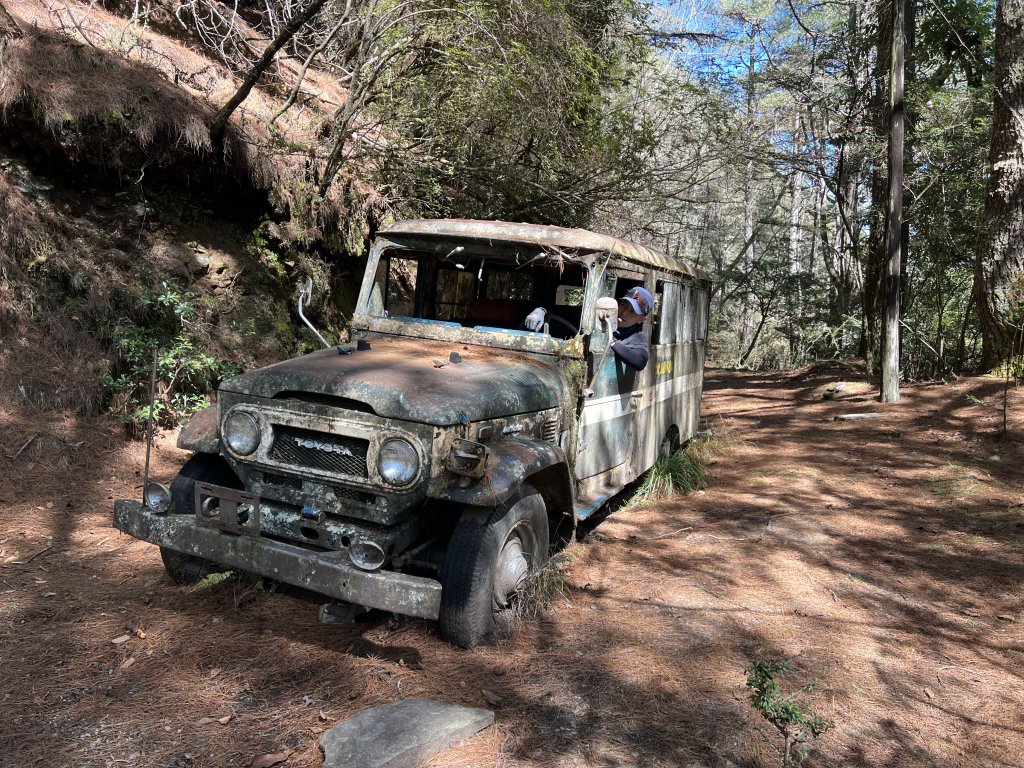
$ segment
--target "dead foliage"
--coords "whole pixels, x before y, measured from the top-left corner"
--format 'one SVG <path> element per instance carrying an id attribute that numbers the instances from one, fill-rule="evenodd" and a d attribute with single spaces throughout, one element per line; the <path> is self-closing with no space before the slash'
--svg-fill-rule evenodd
<path id="1" fill-rule="evenodd" d="M 322 196 L 312 194 L 310 183 L 317 169 L 318 130 L 346 93 L 338 83 L 313 70 L 305 75 L 319 97 L 305 99 L 303 109 L 290 112 L 268 125 L 287 95 L 274 85 L 283 77 L 293 76 L 298 65 L 289 59 L 278 63 L 276 76 L 252 92 L 226 127 L 223 164 L 212 155 L 209 123 L 216 110 L 230 97 L 238 81 L 224 65 L 181 42 L 92 4 L 69 2 L 51 4 L 28 0 L 13 8 L 21 26 L 32 31 L 7 42 L 0 68 L 0 102 L 8 128 L 19 134 L 23 143 L 52 148 L 72 162 L 111 171 L 138 184 L 153 169 L 175 173 L 181 180 L 227 177 L 262 191 L 286 217 L 277 230 L 288 241 L 308 244 L 329 236 L 338 237 L 349 250 L 361 252 L 368 232 L 390 210 L 384 198 L 345 170 Z M 259 37 L 238 18 L 237 23 L 250 30 L 249 43 L 262 48 Z"/>
<path id="2" fill-rule="evenodd" d="M 998 414 L 982 404 L 1002 383 L 980 377 L 942 386 L 908 386 L 883 421 L 848 425 L 830 418 L 851 405 L 810 398 L 832 373 L 792 381 L 783 375 L 711 371 L 703 412 L 730 440 L 708 463 L 712 486 L 687 497 L 618 510 L 583 536 L 549 610 L 522 623 L 502 644 L 463 652 L 442 644 L 432 623 L 377 615 L 351 627 L 318 625 L 315 597 L 249 588 L 241 600 L 231 582 L 199 592 L 169 585 L 154 547 L 117 534 L 109 526 L 111 501 L 138 493 L 145 451 L 91 418 L 49 424 L 15 459 L 3 458 L 0 473 L 11 479 L 0 491 L 0 653 L 5 665 L 0 694 L 6 713 L 0 748 L 12 766 L 78 765 L 243 766 L 261 756 L 290 752 L 285 766 L 320 768 L 318 740 L 324 729 L 364 708 L 415 695 L 495 710 L 497 727 L 430 759 L 429 768 L 566 766 L 723 767 L 774 768 L 781 764 L 781 740 L 748 703 L 744 669 L 754 658 L 789 659 L 787 686 L 804 691 L 810 707 L 837 725 L 817 741 L 807 765 L 847 768 L 1014 765 L 1024 745 L 1015 716 L 1024 709 L 1018 671 L 1023 661 L 1019 583 L 1024 574 L 1021 392 L 1011 390 L 1011 435 L 997 439 Z M 2 452 L 15 455 L 39 427 L 6 411 L 0 414 Z M 162 432 L 153 457 L 156 476 L 169 478 L 185 457 Z"/>

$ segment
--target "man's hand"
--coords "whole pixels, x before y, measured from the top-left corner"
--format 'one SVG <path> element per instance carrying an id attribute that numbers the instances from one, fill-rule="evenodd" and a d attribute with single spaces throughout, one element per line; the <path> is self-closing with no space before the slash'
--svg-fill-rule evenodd
<path id="1" fill-rule="evenodd" d="M 525 318 L 524 323 L 525 327 L 531 331 L 537 332 L 542 330 L 547 312 L 544 308 L 539 307 L 535 309 Z"/>

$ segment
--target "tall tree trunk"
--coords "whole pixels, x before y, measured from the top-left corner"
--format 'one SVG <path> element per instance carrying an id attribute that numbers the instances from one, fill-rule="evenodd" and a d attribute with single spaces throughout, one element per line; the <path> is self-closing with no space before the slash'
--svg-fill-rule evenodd
<path id="1" fill-rule="evenodd" d="M 974 297 L 978 308 L 982 339 L 982 369 L 990 370 L 1009 358 L 1015 330 L 1024 320 L 1024 0 L 1000 0 L 997 5 L 995 39 L 994 108 L 990 154 L 990 176 L 987 187 L 983 221 L 978 234 L 974 276 Z"/>
<path id="2" fill-rule="evenodd" d="M 803 211 L 803 175 L 795 166 L 792 171 L 790 193 L 789 266 L 789 274 L 794 279 L 790 294 L 789 318 L 790 336 L 789 340 L 791 365 L 798 363 L 797 358 L 802 339 L 803 300 L 801 278 L 803 270 L 802 255 L 803 233 L 802 227 Z M 799 155 L 802 147 L 801 135 L 802 119 L 798 110 L 794 119 L 794 152 Z"/>
<path id="3" fill-rule="evenodd" d="M 885 289 L 885 313 L 881 396 L 882 402 L 890 403 L 899 401 L 900 303 L 900 287 L 902 243 L 904 110 L 905 0 L 892 0 L 893 29 L 890 62 L 890 130 L 888 163 L 889 173 L 887 230 L 888 256 Z"/>
<path id="4" fill-rule="evenodd" d="M 754 175 L 754 164 L 752 156 L 747 163 L 744 184 L 744 236 L 747 247 L 744 256 L 743 270 L 745 275 L 749 275 L 754 262 L 755 250 L 754 236 L 756 209 L 756 191 Z M 752 25 L 749 35 L 746 89 L 746 120 L 748 135 L 752 137 L 754 126 L 755 88 L 754 84 L 755 60 L 755 33 Z M 753 298 L 748 291 L 743 295 L 740 322 L 739 343 L 738 347 L 741 353 L 740 365 L 750 353 L 742 351 L 748 346 L 754 327 L 754 313 Z"/>
<path id="5" fill-rule="evenodd" d="M 870 187 L 871 205 L 871 223 L 867 246 L 862 295 L 862 334 L 859 352 L 864 359 L 868 373 L 875 373 L 878 356 L 882 303 L 881 298 L 887 266 L 888 253 L 886 236 L 887 228 L 888 202 L 886 170 L 881 158 L 876 156 L 871 159 Z M 892 43 L 892 17 L 887 11 L 892 7 L 884 3 L 879 5 L 876 16 L 878 23 L 873 79 L 874 83 L 872 103 L 873 127 L 879 143 L 883 142 L 888 130 L 888 96 L 885 84 L 888 80 L 886 69 Z"/>

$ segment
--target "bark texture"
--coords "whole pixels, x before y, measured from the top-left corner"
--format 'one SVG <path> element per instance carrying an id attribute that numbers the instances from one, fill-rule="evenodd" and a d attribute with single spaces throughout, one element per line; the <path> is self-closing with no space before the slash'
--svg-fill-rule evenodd
<path id="1" fill-rule="evenodd" d="M 979 231 L 975 265 L 974 293 L 978 309 L 983 342 L 982 366 L 989 371 L 1011 356 L 1015 339 L 1019 341 L 1021 324 L 1024 320 L 1024 0 L 1001 0 L 997 7 L 995 47 L 994 110 L 990 156 L 991 175 L 988 182 L 983 221 Z"/>

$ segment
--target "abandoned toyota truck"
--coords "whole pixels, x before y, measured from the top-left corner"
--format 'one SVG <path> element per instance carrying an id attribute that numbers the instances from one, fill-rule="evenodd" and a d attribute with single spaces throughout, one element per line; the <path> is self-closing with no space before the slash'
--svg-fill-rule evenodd
<path id="1" fill-rule="evenodd" d="M 487 640 L 529 575 L 606 500 L 695 433 L 698 421 L 708 306 L 709 280 L 690 265 L 628 242 L 578 229 L 471 220 L 417 220 L 394 224 L 381 231 L 370 253 L 350 330 L 350 341 L 234 377 L 220 385 L 216 405 L 197 415 L 179 434 L 178 446 L 194 453 L 169 487 L 148 482 L 141 501 L 116 501 L 114 526 L 160 547 L 166 569 L 178 584 L 196 583 L 213 570 L 238 569 L 311 590 L 347 604 L 437 620 L 443 638 L 467 648 Z M 615 300 L 641 285 L 656 302 L 644 321 L 650 362 L 638 372 L 608 352 L 616 322 Z M 523 321 L 537 308 L 545 308 L 543 324 Z"/>

